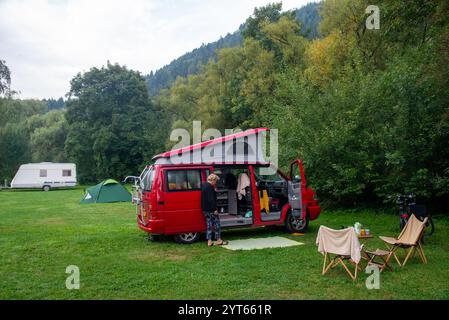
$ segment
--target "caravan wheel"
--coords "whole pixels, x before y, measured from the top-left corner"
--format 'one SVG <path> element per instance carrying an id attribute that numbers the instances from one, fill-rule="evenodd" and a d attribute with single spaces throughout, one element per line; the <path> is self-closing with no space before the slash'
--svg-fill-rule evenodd
<path id="1" fill-rule="evenodd" d="M 45 186 L 43 186 L 43 191 L 47 192 L 51 190 L 51 187 L 47 185 Z"/>

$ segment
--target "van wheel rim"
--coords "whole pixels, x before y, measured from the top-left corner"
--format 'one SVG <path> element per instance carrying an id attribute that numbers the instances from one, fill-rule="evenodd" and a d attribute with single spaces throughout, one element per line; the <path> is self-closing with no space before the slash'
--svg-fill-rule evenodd
<path id="1" fill-rule="evenodd" d="M 292 217 L 292 219 L 291 224 L 294 229 L 297 230 L 301 229 L 304 225 L 304 220 L 302 219 L 296 219 Z"/>
<path id="2" fill-rule="evenodd" d="M 194 240 L 197 234 L 195 233 L 183 233 L 185 234 L 180 234 L 180 238 L 184 241 L 185 241 L 189 242 Z"/>

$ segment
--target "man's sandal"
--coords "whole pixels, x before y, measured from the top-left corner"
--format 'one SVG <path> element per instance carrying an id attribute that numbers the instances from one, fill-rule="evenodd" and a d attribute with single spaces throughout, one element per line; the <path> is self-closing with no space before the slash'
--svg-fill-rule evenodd
<path id="1" fill-rule="evenodd" d="M 220 243 L 215 243 L 216 246 L 221 246 L 228 245 L 229 242 L 227 241 L 223 241 Z"/>

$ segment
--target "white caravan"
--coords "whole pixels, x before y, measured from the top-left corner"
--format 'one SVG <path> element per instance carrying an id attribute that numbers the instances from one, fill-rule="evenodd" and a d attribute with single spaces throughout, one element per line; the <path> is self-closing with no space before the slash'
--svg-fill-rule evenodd
<path id="1" fill-rule="evenodd" d="M 59 188 L 72 187 L 76 186 L 77 181 L 76 178 L 76 165 L 72 163 L 53 163 L 45 162 L 43 163 L 25 164 L 20 166 L 20 167 L 11 183 L 11 188 L 37 188 L 45 190 L 43 191 L 48 191 L 52 188 Z"/>

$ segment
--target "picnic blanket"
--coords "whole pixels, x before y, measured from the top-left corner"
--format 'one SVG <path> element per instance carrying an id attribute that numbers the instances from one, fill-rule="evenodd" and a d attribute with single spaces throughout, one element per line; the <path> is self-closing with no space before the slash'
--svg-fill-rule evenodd
<path id="1" fill-rule="evenodd" d="M 254 250 L 258 249 L 279 248 L 283 248 L 287 247 L 304 245 L 304 243 L 291 240 L 287 238 L 281 237 L 266 237 L 268 238 L 263 238 L 235 240 L 229 241 L 229 244 L 222 247 L 231 250 Z"/>

